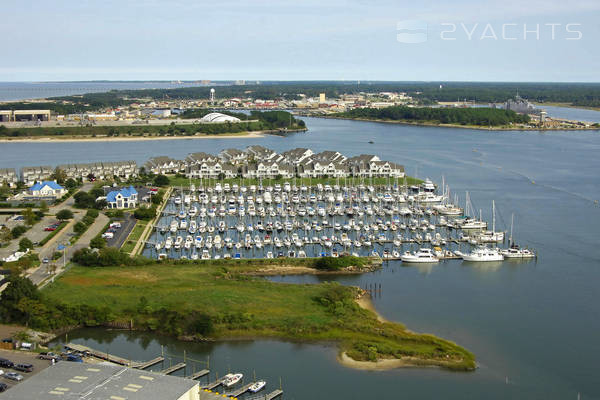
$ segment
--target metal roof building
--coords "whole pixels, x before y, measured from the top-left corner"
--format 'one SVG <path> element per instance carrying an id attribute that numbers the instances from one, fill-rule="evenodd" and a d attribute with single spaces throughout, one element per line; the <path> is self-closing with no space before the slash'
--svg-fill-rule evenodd
<path id="1" fill-rule="evenodd" d="M 146 400 L 150 399 L 171 400 L 199 400 L 199 386 L 198 382 L 188 379 L 159 374 L 106 363 L 96 364 L 87 364 L 63 361 L 47 368 L 35 375 L 16 385 L 1 395 L 2 400 L 20 400 L 27 399 L 46 400 L 69 399 L 102 400 Z M 211 397 L 218 398 L 217 396 L 203 392 L 203 398 Z"/>

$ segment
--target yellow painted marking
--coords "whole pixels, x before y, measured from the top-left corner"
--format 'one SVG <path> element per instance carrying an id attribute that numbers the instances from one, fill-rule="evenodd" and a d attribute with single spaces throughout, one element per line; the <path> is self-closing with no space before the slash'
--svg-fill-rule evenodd
<path id="1" fill-rule="evenodd" d="M 111 396 L 110 399 L 113 400 L 125 400 L 127 399 L 119 396 Z"/>
<path id="2" fill-rule="evenodd" d="M 142 375 L 138 377 L 141 379 L 152 381 L 154 380 L 154 377 Z"/>
<path id="3" fill-rule="evenodd" d="M 69 388 L 57 387 L 53 390 L 61 391 L 66 392 L 64 391 L 68 391 L 70 390 Z"/>
<path id="4" fill-rule="evenodd" d="M 138 389 L 143 387 L 141 385 L 133 384 L 129 384 L 127 386 L 129 387 L 138 388 Z"/>
<path id="5" fill-rule="evenodd" d="M 69 379 L 69 382 L 76 383 L 81 383 L 84 381 L 77 379 Z"/>
<path id="6" fill-rule="evenodd" d="M 128 391 L 133 392 L 137 392 L 138 390 L 139 389 L 129 387 L 125 387 L 122 389 Z"/>
<path id="7" fill-rule="evenodd" d="M 100 371 L 100 369 L 94 368 L 87 368 L 87 371 L 98 372 Z"/>
<path id="8" fill-rule="evenodd" d="M 53 391 L 49 391 L 49 394 L 59 395 L 63 395 L 65 393 L 63 392 L 57 391 L 51 390 Z"/>
<path id="9" fill-rule="evenodd" d="M 85 376 L 75 376 L 74 378 L 84 380 L 89 378 Z"/>

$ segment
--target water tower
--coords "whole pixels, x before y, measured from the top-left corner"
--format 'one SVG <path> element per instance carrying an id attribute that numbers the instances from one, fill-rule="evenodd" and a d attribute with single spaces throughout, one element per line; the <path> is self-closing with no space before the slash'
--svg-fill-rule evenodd
<path id="1" fill-rule="evenodd" d="M 210 100 L 211 104 L 214 104 L 215 100 L 215 90 L 216 89 L 212 88 L 210 90 Z"/>

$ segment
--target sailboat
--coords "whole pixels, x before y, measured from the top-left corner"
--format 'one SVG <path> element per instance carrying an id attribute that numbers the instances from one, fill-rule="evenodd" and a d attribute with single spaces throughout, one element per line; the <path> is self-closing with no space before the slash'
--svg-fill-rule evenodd
<path id="1" fill-rule="evenodd" d="M 526 249 L 521 249 L 518 245 L 514 243 L 513 238 L 513 232 L 514 214 L 512 214 L 511 219 L 511 229 L 509 241 L 509 249 L 502 249 L 501 252 L 504 257 L 508 259 L 530 259 L 538 256 L 532 250 Z"/>

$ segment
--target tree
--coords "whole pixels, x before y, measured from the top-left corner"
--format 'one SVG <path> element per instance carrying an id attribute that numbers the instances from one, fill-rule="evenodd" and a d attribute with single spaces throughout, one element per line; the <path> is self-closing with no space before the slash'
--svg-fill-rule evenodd
<path id="1" fill-rule="evenodd" d="M 40 203 L 40 207 L 39 208 L 41 212 L 46 213 L 50 210 L 49 209 L 48 205 L 46 201 L 42 200 Z"/>
<path id="2" fill-rule="evenodd" d="M 92 238 L 90 242 L 90 247 L 92 248 L 101 249 L 105 247 L 106 245 L 106 240 L 103 238 L 99 236 Z"/>
<path id="3" fill-rule="evenodd" d="M 135 210 L 134 215 L 135 218 L 141 220 L 149 220 L 155 217 L 156 215 L 156 207 L 154 206 L 150 208 L 146 207 L 141 207 Z"/>
<path id="4" fill-rule="evenodd" d="M 36 215 L 33 212 L 32 208 L 28 207 L 30 208 L 25 209 L 22 213 L 23 216 L 27 225 L 31 226 L 35 223 L 36 219 Z"/>
<path id="5" fill-rule="evenodd" d="M 66 181 L 67 177 L 66 172 L 61 169 L 57 166 L 55 169 L 53 175 L 52 173 L 52 177 L 57 183 L 62 184 Z"/>
<path id="6" fill-rule="evenodd" d="M 27 249 L 33 249 L 34 246 L 30 239 L 29 239 L 25 237 L 19 241 L 19 251 L 25 252 Z"/>
<path id="7" fill-rule="evenodd" d="M 10 229 L 5 226 L 1 226 L 3 227 L 0 227 L 0 244 L 9 242 L 13 239 L 12 234 Z"/>
<path id="8" fill-rule="evenodd" d="M 80 235 L 81 234 L 86 231 L 87 227 L 83 222 L 79 221 L 74 225 L 73 229 L 75 233 Z"/>
<path id="9" fill-rule="evenodd" d="M 154 184 L 157 186 L 165 186 L 169 184 L 169 179 L 167 176 L 160 174 L 154 178 Z"/>
<path id="10" fill-rule="evenodd" d="M 22 225 L 17 225 L 19 226 L 14 227 L 11 231 L 12 238 L 15 239 L 19 237 L 24 233 L 28 230 L 27 229 L 26 227 Z"/>
<path id="11" fill-rule="evenodd" d="M 15 275 L 11 275 L 9 279 L 9 284 L 1 294 L 0 309 L 0 319 L 6 322 L 25 322 L 27 315 L 19 309 L 18 305 L 22 298 L 23 299 L 39 300 L 39 292 L 35 285 L 28 278 Z"/>
<path id="12" fill-rule="evenodd" d="M 72 219 L 74 216 L 72 211 L 68 209 L 63 209 L 56 214 L 56 218 L 62 221 L 70 219 Z"/>
<path id="13" fill-rule="evenodd" d="M 70 190 L 75 188 L 78 186 L 78 182 L 71 178 L 68 178 L 65 183 L 65 187 Z"/>

